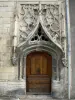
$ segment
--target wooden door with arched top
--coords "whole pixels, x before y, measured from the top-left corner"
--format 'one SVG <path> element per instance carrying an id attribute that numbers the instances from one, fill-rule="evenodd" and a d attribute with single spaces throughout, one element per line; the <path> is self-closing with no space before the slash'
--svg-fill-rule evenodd
<path id="1" fill-rule="evenodd" d="M 45 93 L 43 94 L 47 93 L 51 93 L 51 85 L 52 71 L 52 58 L 48 53 L 44 52 L 35 52 L 37 51 L 33 52 L 29 54 L 28 55 L 26 59 L 26 92 L 37 93 L 35 94 Z"/>

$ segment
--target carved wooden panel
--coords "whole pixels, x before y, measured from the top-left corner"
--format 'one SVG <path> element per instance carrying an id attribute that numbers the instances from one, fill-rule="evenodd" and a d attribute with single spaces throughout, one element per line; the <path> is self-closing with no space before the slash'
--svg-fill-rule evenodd
<path id="1" fill-rule="evenodd" d="M 28 89 L 29 87 L 28 92 L 41 93 L 50 93 L 51 89 L 51 85 L 50 82 L 51 84 L 51 79 L 46 75 L 43 76 L 39 75 L 36 76 L 32 75 L 34 76 L 29 76 L 28 81 L 29 85 L 28 83 Z"/>

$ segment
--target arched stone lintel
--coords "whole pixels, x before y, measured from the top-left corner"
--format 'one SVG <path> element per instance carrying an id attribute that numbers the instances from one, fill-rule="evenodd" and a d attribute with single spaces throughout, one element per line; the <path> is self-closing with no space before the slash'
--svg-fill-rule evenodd
<path id="1" fill-rule="evenodd" d="M 26 56 L 31 52 L 36 51 L 45 51 L 49 54 L 55 58 L 59 56 L 58 55 L 55 50 L 54 50 L 50 47 L 43 45 L 38 45 L 36 46 L 35 44 L 34 46 L 30 46 L 24 49 L 23 51 L 23 55 Z"/>
<path id="2" fill-rule="evenodd" d="M 27 55 L 32 52 L 37 51 L 44 51 L 51 55 L 53 60 L 54 58 L 57 62 L 56 69 L 57 67 L 57 79 L 59 79 L 60 75 L 59 77 L 59 73 L 58 68 L 59 68 L 58 64 L 60 53 L 57 52 L 52 48 L 46 45 L 39 45 L 41 46 L 37 45 L 38 46 L 34 45 L 36 46 L 30 46 L 23 49 L 20 57 L 25 58 L 26 58 Z M 22 68 L 26 67 L 25 63 L 22 67 L 24 67 Z M 24 71 L 23 74 L 24 76 Z"/>

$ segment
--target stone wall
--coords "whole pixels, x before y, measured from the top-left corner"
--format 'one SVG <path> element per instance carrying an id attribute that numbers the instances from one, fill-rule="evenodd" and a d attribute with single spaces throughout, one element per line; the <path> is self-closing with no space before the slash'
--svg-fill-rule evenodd
<path id="1" fill-rule="evenodd" d="M 7 96 L 11 97 L 11 96 L 15 97 L 19 97 L 21 95 L 25 95 L 25 81 L 21 81 L 23 80 L 19 81 L 8 81 L 4 82 L 6 81 L 1 81 L 0 84 L 0 96 Z"/>
<path id="2" fill-rule="evenodd" d="M 13 30 L 14 14 L 14 9 L 15 5 L 14 7 L 15 3 L 13 2 L 5 2 L 7 1 L 4 2 L 0 1 L 0 79 L 3 80 L 10 80 L 15 79 L 16 75 L 17 75 L 17 71 L 15 67 L 12 66 L 11 61 L 12 46 L 12 42 Z"/>
<path id="3" fill-rule="evenodd" d="M 20 95 L 22 95 L 26 92 L 24 91 L 25 89 L 25 81 L 18 80 L 18 68 L 17 66 L 13 66 L 11 63 L 12 49 L 13 45 L 12 43 L 13 39 L 14 27 L 15 16 L 16 10 L 16 3 L 21 2 L 21 0 L 2 0 L 2 1 L 0 0 L 0 95 L 8 95 L 10 96 L 11 94 L 15 95 L 15 94 L 19 95 L 17 94 L 23 93 Z M 41 0 L 39 1 L 44 1 L 42 0 Z M 60 2 L 62 0 L 59 0 Z M 58 1 L 56 0 L 53 1 Z M 27 0 L 29 1 L 31 0 Z M 36 0 L 34 0 L 32 0 L 34 1 Z M 23 1 L 24 3 L 24 0 Z M 40 0 L 37 0 L 38 1 Z"/>
<path id="4" fill-rule="evenodd" d="M 2 1 L 0 0 L 0 95 L 6 95 L 10 96 L 13 95 L 15 96 L 20 94 L 21 92 L 21 95 L 24 94 L 25 86 L 25 82 L 20 80 L 19 82 L 18 78 L 17 74 L 18 76 L 18 69 L 17 67 L 12 65 L 11 60 L 12 52 L 12 48 L 13 44 L 12 43 L 14 28 L 14 23 L 15 7 L 15 3 L 17 2 L 11 1 L 5 1 L 7 0 L 3 1 L 5 0 Z"/>

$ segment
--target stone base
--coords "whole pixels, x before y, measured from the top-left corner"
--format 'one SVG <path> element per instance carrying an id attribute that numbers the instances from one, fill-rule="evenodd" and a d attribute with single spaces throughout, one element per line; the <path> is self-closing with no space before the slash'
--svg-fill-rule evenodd
<path id="1" fill-rule="evenodd" d="M 0 96 L 9 96 L 7 97 L 14 96 L 15 97 L 19 95 L 25 95 L 25 81 L 21 81 L 17 80 L 18 81 L 8 81 L 4 82 L 6 81 L 2 82 L 1 80 L 0 85 Z"/>
<path id="2" fill-rule="evenodd" d="M 15 81 L 0 81 L 0 96 L 4 96 L 13 97 L 17 97 L 17 98 L 25 96 L 24 97 L 28 96 L 26 94 L 26 81 L 24 80 L 17 80 Z M 60 81 L 53 81 L 52 84 L 52 92 L 50 97 L 53 96 L 51 97 L 58 98 L 65 98 L 63 92 L 63 88 L 60 88 L 64 86 L 63 85 L 62 86 Z M 37 95 L 36 94 L 36 96 L 37 96 Z M 41 96 L 41 95 L 40 94 L 40 96 Z M 43 96 L 44 96 L 44 95 L 43 94 Z"/>

